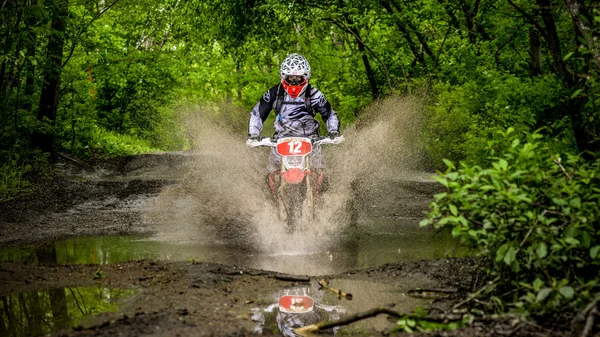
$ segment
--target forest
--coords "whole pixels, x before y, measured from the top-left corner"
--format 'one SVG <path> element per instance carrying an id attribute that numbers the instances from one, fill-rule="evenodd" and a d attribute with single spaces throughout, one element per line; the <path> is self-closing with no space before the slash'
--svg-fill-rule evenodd
<path id="1" fill-rule="evenodd" d="M 356 125 L 370 105 L 396 97 L 413 97 L 423 104 L 417 132 L 422 168 L 432 172 L 447 191 L 436 195 L 421 226 L 448 227 L 461 242 L 482 257 L 481 277 L 486 281 L 471 298 L 473 313 L 525 314 L 535 319 L 554 317 L 556 322 L 580 327 L 581 335 L 590 334 L 598 318 L 600 254 L 600 96 L 600 6 L 593 0 L 294 0 L 0 0 L 0 203 L 30 193 L 32 186 L 50 178 L 53 160 L 61 156 L 79 161 L 194 148 L 184 119 L 200 110 L 209 118 L 227 123 L 245 140 L 249 112 L 267 89 L 279 82 L 279 66 L 288 53 L 302 53 L 310 62 L 313 73 L 310 84 L 322 90 L 341 119 L 342 129 Z M 441 327 L 422 317 L 398 321 L 406 331 Z M 470 324 L 464 315 L 460 326 Z"/>

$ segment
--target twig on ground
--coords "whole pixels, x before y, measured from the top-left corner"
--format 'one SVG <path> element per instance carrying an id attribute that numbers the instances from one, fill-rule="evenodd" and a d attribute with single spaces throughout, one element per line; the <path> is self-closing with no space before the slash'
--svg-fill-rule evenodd
<path id="1" fill-rule="evenodd" d="M 296 276 L 290 275 L 276 274 L 278 275 L 274 275 L 273 278 L 283 281 L 300 282 L 310 282 L 310 278 L 308 277 Z"/>
<path id="2" fill-rule="evenodd" d="M 343 291 L 336 289 L 328 287 L 328 282 L 324 279 L 318 282 L 319 286 L 320 284 L 321 289 L 324 289 L 329 291 L 337 295 L 340 299 L 343 298 L 344 298 L 348 300 L 352 300 L 352 294 L 343 292 Z"/>
<path id="3" fill-rule="evenodd" d="M 391 316 L 399 318 L 405 316 L 403 314 L 390 309 L 390 307 L 379 307 L 367 311 L 355 314 L 335 321 L 327 322 L 322 322 L 295 329 L 294 332 L 295 333 L 302 336 L 311 336 L 311 334 L 320 330 L 324 330 L 335 327 L 347 325 L 357 321 L 376 316 L 383 313 L 387 314 Z"/>
<path id="4" fill-rule="evenodd" d="M 322 322 L 295 329 L 293 332 L 301 336 L 315 336 L 314 333 L 335 327 L 348 325 L 355 322 L 382 314 L 386 314 L 393 317 L 400 318 L 407 318 L 422 321 L 440 323 L 445 324 L 462 321 L 469 316 L 473 318 L 471 314 L 466 313 L 456 314 L 450 314 L 430 315 L 426 316 L 414 314 L 406 314 L 393 310 L 394 304 L 390 305 L 374 308 L 367 311 L 358 313 L 338 320 L 327 322 Z M 485 315 L 478 317 L 478 321 L 484 322 L 487 321 L 494 321 L 507 318 L 519 319 L 519 323 L 526 323 L 520 315 L 510 315 L 512 314 L 498 315 Z M 514 333 L 517 328 L 508 333 Z"/>
<path id="5" fill-rule="evenodd" d="M 468 298 L 460 302 L 453 307 L 453 309 L 456 309 L 465 304 L 471 301 L 484 291 L 490 286 L 496 283 L 500 278 L 501 277 L 496 277 L 495 279 L 489 282 L 478 290 L 478 291 L 474 293 L 469 295 Z"/>
<path id="6" fill-rule="evenodd" d="M 407 295 L 414 298 L 424 298 L 428 299 L 443 298 L 447 298 L 457 293 L 459 291 L 455 290 L 435 289 L 423 289 L 418 288 L 407 291 Z"/>
<path id="7" fill-rule="evenodd" d="M 598 310 L 597 306 L 595 306 L 589 311 L 584 328 L 581 334 L 581 337 L 585 337 L 589 336 L 594 326 L 596 316 L 600 317 L 600 313 Z"/>
<path id="8" fill-rule="evenodd" d="M 582 310 L 576 315 L 571 324 L 571 336 L 574 337 L 578 335 L 579 327 L 581 323 L 585 322 L 585 324 L 581 334 L 580 333 L 580 337 L 587 336 L 583 334 L 590 318 L 590 314 L 592 310 L 596 310 L 596 315 L 598 312 L 597 306 L 600 301 L 600 293 L 597 293 L 592 301 Z M 593 322 L 592 325 L 593 327 Z"/>
<path id="9" fill-rule="evenodd" d="M 87 171 L 93 171 L 93 170 L 90 166 L 75 159 L 70 157 L 65 154 L 61 153 L 57 153 L 58 156 L 73 163 L 74 163 L 82 168 Z"/>

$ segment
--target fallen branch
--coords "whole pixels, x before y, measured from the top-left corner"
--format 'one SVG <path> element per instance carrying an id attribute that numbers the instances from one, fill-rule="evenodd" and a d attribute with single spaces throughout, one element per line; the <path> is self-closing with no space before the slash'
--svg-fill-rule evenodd
<path id="1" fill-rule="evenodd" d="M 600 293 L 597 293 L 594 298 L 584 309 L 579 312 L 573 320 L 571 324 L 571 332 L 570 336 L 574 337 L 578 335 L 578 331 L 582 331 L 582 333 L 578 336 L 585 337 L 588 335 L 590 331 L 585 331 L 592 328 L 588 328 L 588 324 L 591 324 L 593 328 L 594 315 L 599 315 L 597 307 L 600 301 Z M 584 322 L 586 322 L 582 330 L 578 330 Z"/>
<path id="2" fill-rule="evenodd" d="M 357 321 L 376 316 L 383 313 L 395 317 L 399 318 L 405 316 L 404 314 L 392 310 L 388 307 L 379 307 L 370 310 L 352 315 L 335 321 L 327 322 L 322 322 L 295 329 L 293 332 L 301 336 L 309 336 L 313 333 L 335 327 L 347 325 Z"/>
<path id="3" fill-rule="evenodd" d="M 88 171 L 93 171 L 93 170 L 90 166 L 71 157 L 70 157 L 63 153 L 57 153 L 58 156 L 79 166 L 85 170 Z"/>
<path id="4" fill-rule="evenodd" d="M 310 282 L 310 278 L 309 277 L 295 276 L 290 275 L 276 274 L 278 275 L 274 275 L 273 278 L 283 281 L 300 282 Z"/>
<path id="5" fill-rule="evenodd" d="M 407 291 L 407 295 L 414 298 L 433 299 L 442 298 L 446 298 L 450 297 L 458 292 L 457 290 L 432 289 L 423 289 L 417 288 Z"/>
<path id="6" fill-rule="evenodd" d="M 335 321 L 323 322 L 318 323 L 295 329 L 293 332 L 301 336 L 313 336 L 313 333 L 332 328 L 346 325 L 381 314 L 386 314 L 393 317 L 400 318 L 404 318 L 417 319 L 423 321 L 441 323 L 448 323 L 462 321 L 464 316 L 461 314 L 448 314 L 425 316 L 414 314 L 406 314 L 392 310 L 393 304 L 390 305 L 374 308 L 367 311 L 358 313 Z M 492 319 L 497 319 L 503 317 L 498 315 L 483 316 L 481 320 Z"/>
<path id="7" fill-rule="evenodd" d="M 474 293 L 469 295 L 468 298 L 460 302 L 453 307 L 453 309 L 456 309 L 465 304 L 473 300 L 490 286 L 496 283 L 500 278 L 501 277 L 496 277 L 495 279 L 489 282 L 478 290 L 478 291 Z"/>
<path id="8" fill-rule="evenodd" d="M 328 287 L 328 282 L 325 280 L 320 280 L 318 284 L 320 285 L 321 289 L 324 289 L 329 291 L 337 295 L 340 299 L 345 298 L 348 300 L 352 300 L 352 294 L 343 292 L 343 291 L 336 289 Z"/>
<path id="9" fill-rule="evenodd" d="M 589 336 L 594 326 L 595 320 L 596 317 L 600 317 L 600 312 L 599 312 L 597 307 L 595 305 L 589 313 L 587 317 L 585 325 L 581 335 L 581 337 L 585 337 Z"/>

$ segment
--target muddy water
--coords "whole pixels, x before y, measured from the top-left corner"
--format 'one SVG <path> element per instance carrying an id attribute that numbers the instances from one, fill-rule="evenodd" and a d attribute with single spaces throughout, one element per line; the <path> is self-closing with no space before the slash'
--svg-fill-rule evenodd
<path id="1" fill-rule="evenodd" d="M 434 235 L 433 231 L 415 229 L 398 233 L 382 233 L 366 235 L 355 241 L 312 252 L 264 252 L 242 248 L 238 246 L 199 244 L 193 241 L 164 241 L 152 236 L 143 237 L 127 236 L 106 236 L 73 238 L 53 243 L 58 264 L 104 264 L 145 259 L 153 259 L 181 261 L 213 262 L 302 275 L 318 275 L 335 274 L 350 270 L 377 266 L 393 262 L 440 258 L 454 254 L 455 243 L 448 234 Z M 16 248 L 0 248 L 0 262 L 23 262 L 38 263 L 35 246 L 27 246 Z"/>
<path id="2" fill-rule="evenodd" d="M 330 279 L 329 286 L 349 294 L 353 294 L 352 300 L 347 300 L 327 291 L 320 289 L 315 281 L 308 285 L 285 288 L 272 295 L 271 304 L 265 307 L 252 308 L 252 320 L 257 323 L 254 328 L 255 333 L 265 333 L 269 331 L 281 331 L 284 336 L 295 336 L 291 330 L 324 321 L 334 321 L 346 316 L 365 311 L 365 308 L 374 308 L 394 303 L 398 304 L 393 309 L 402 312 L 409 312 L 420 306 L 425 306 L 430 301 L 408 297 L 406 293 L 414 284 L 408 280 L 395 284 L 386 284 L 373 282 L 342 279 Z M 338 335 L 362 336 L 371 334 L 373 329 L 381 331 L 391 326 L 384 314 L 373 318 L 355 323 L 350 326 L 334 328 L 332 332 Z M 279 300 L 284 296 L 307 296 L 312 306 L 307 312 L 295 313 L 280 309 Z M 433 282 L 426 280 L 418 280 L 419 286 L 431 286 Z"/>
<path id="3" fill-rule="evenodd" d="M 135 294 L 134 290 L 100 287 L 68 287 L 64 288 L 43 289 L 37 291 L 14 294 L 2 297 L 0 303 L 0 317 L 4 323 L 6 336 L 26 336 L 48 334 L 63 328 L 85 326 L 89 323 L 87 319 L 100 313 L 117 312 L 127 299 Z"/>

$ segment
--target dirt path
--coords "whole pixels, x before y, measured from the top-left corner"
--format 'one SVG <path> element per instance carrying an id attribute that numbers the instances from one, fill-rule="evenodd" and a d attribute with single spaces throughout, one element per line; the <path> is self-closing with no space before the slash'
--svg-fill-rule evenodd
<path id="1" fill-rule="evenodd" d="M 249 336 L 257 326 L 252 314 L 267 308 L 281 290 L 296 286 L 310 286 L 318 294 L 316 283 L 323 278 L 335 280 L 340 284 L 349 284 L 356 303 L 369 296 L 364 284 L 378 284 L 397 293 L 394 298 L 404 296 L 412 279 L 443 288 L 468 289 L 474 267 L 474 261 L 448 259 L 388 264 L 384 266 L 349 271 L 336 275 L 313 276 L 308 283 L 286 281 L 276 272 L 246 268 L 242 266 L 186 261 L 173 262 L 148 260 L 98 265 L 55 265 L 58 253 L 52 244 L 55 240 L 73 236 L 108 235 L 135 235 L 157 232 L 156 224 L 144 220 L 146 207 L 167 187 L 179 183 L 170 177 L 169 172 L 185 168 L 186 157 L 177 155 L 158 155 L 125 159 L 100 165 L 86 172 L 67 165 L 63 170 L 71 170 L 69 179 L 58 179 L 26 197 L 0 204 L 0 244 L 5 248 L 9 246 L 17 250 L 25 244 L 35 247 L 34 263 L 0 262 L 0 296 L 3 300 L 4 315 L 0 327 L 9 335 L 21 336 L 35 331 L 31 329 L 35 308 L 28 305 L 31 301 L 43 302 L 44 295 L 49 298 L 47 308 L 55 322 L 46 322 L 55 328 L 64 325 L 58 335 L 81 336 L 136 336 L 143 335 L 166 336 Z M 377 187 L 385 199 L 365 191 L 359 211 L 364 216 L 390 220 L 395 224 L 420 218 L 428 202 L 439 188 L 432 183 L 397 180 Z M 103 294 L 111 292 L 105 289 L 130 289 L 133 293 L 120 302 L 118 310 L 112 313 L 86 308 L 82 295 L 78 298 L 79 289 L 104 289 Z M 382 326 L 348 333 L 356 335 L 380 335 L 395 325 L 391 322 Z M 261 325 L 263 335 L 279 334 L 275 323 Z M 73 311 L 90 314 L 86 321 L 73 321 Z M 59 323 L 61 306 L 70 316 L 72 321 Z M 346 300 L 330 300 L 329 304 L 347 306 Z M 64 302 L 72 295 L 75 300 L 72 305 Z M 369 304 L 376 306 L 391 304 L 383 301 Z M 393 195 L 398 190 L 411 191 L 403 194 Z M 92 176 L 98 172 L 104 173 L 102 178 Z M 106 295 L 103 301 L 111 302 Z"/>

